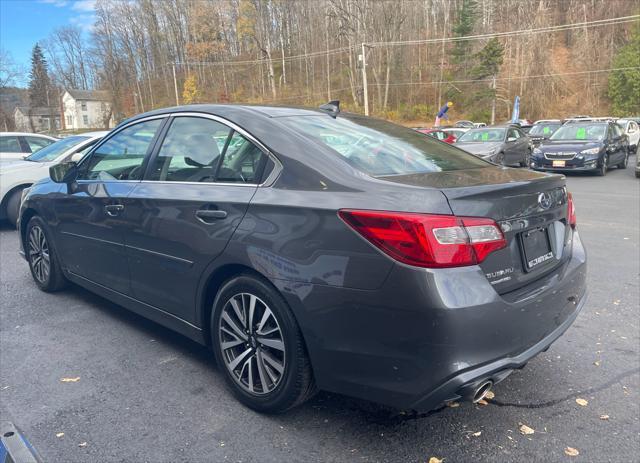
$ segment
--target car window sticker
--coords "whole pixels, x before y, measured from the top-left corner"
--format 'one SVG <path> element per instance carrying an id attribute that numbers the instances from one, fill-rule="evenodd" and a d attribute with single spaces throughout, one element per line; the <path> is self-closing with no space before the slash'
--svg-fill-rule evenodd
<path id="1" fill-rule="evenodd" d="M 576 134 L 576 139 L 585 139 L 586 137 L 586 132 L 585 128 L 578 128 Z"/>

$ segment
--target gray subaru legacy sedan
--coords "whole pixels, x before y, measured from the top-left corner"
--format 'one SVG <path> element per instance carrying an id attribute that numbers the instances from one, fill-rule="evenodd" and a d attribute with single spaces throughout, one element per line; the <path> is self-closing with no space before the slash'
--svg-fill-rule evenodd
<path id="1" fill-rule="evenodd" d="M 264 106 L 201 105 L 170 108 L 143 114 L 120 124 L 77 164 L 70 162 L 51 167 L 50 178 L 37 183 L 23 194 L 19 222 L 22 249 L 36 284 L 42 291 L 58 291 L 70 281 L 210 347 L 232 391 L 241 402 L 260 412 L 281 412 L 303 402 L 319 389 L 350 395 L 403 409 L 430 410 L 450 400 L 479 400 L 496 384 L 548 347 L 573 323 L 585 301 L 586 254 L 578 232 L 573 202 L 562 175 L 502 167 L 393 123 L 341 112 L 337 101 L 315 110 Z"/>

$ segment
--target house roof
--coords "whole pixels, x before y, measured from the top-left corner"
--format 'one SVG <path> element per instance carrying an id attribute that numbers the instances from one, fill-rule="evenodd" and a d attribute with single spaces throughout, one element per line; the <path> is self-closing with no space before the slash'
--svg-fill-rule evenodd
<path id="1" fill-rule="evenodd" d="M 27 106 L 17 106 L 14 111 L 19 111 L 26 116 L 30 115 L 33 116 L 59 116 L 60 112 L 59 108 L 55 107 L 37 107 L 31 108 Z"/>
<path id="2" fill-rule="evenodd" d="M 109 94 L 107 91 L 97 90 L 89 90 L 69 89 L 65 89 L 74 99 L 79 100 L 104 101 L 109 101 Z"/>

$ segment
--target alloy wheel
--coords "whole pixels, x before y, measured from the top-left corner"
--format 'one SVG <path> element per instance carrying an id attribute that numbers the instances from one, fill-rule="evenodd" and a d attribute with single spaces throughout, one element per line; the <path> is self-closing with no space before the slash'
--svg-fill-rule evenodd
<path id="1" fill-rule="evenodd" d="M 30 230 L 28 244 L 29 252 L 28 250 L 29 261 L 35 277 L 39 282 L 44 284 L 46 283 L 50 273 L 50 258 L 49 247 L 44 233 L 41 227 L 35 224 Z"/>
<path id="2" fill-rule="evenodd" d="M 248 393 L 256 395 L 264 395 L 273 391 L 280 383 L 284 374 L 286 362 L 286 352 L 283 334 L 275 314 L 263 300 L 250 293 L 239 293 L 230 298 L 223 307 L 218 326 L 218 340 L 223 359 L 226 367 L 237 384 Z"/>

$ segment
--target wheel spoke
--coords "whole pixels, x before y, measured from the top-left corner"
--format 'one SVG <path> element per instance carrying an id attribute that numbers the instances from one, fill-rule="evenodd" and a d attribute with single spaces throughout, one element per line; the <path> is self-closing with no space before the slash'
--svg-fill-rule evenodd
<path id="1" fill-rule="evenodd" d="M 261 344 L 268 347 L 282 351 L 284 351 L 285 350 L 283 341 L 276 339 L 261 337 L 257 337 L 257 341 Z"/>
<path id="2" fill-rule="evenodd" d="M 262 332 L 263 329 L 265 325 L 268 320 L 272 315 L 272 314 L 271 310 L 267 307 L 266 306 L 263 315 L 256 331 L 257 334 L 261 335 L 265 335 L 267 333 Z"/>
<path id="3" fill-rule="evenodd" d="M 259 375 L 262 386 L 263 393 L 267 393 L 270 389 L 268 385 L 267 379 L 267 375 L 266 370 L 263 359 L 260 352 L 257 352 L 256 357 L 256 362 Z"/>
<path id="4" fill-rule="evenodd" d="M 244 351 L 236 357 L 230 362 L 228 366 L 231 371 L 234 371 L 239 364 L 249 355 L 252 353 L 252 349 L 249 348 Z"/>
<path id="5" fill-rule="evenodd" d="M 248 387 L 251 392 L 255 392 L 253 378 L 253 374 L 252 361 L 254 357 L 255 356 L 251 356 L 247 361 L 248 365 Z"/>
<path id="6" fill-rule="evenodd" d="M 247 336 L 242 329 L 240 329 L 237 325 L 231 318 L 225 310 L 222 315 L 222 319 L 230 326 L 237 337 L 246 341 L 248 339 Z"/>
<path id="7" fill-rule="evenodd" d="M 261 354 L 264 360 L 273 368 L 280 374 L 282 374 L 284 370 L 284 365 L 271 356 L 268 352 L 264 351 L 261 351 Z"/>
<path id="8" fill-rule="evenodd" d="M 246 329 L 247 325 L 245 321 L 245 316 L 243 308 L 240 307 L 237 300 L 234 298 L 229 301 L 229 302 L 233 308 L 234 311 L 238 319 L 242 324 L 245 329 Z"/>
<path id="9" fill-rule="evenodd" d="M 244 343 L 246 341 L 241 340 L 236 337 L 236 339 L 232 341 L 228 341 L 220 343 L 223 350 L 227 350 L 231 348 Z"/>
<path id="10" fill-rule="evenodd" d="M 248 325 L 249 332 L 252 333 L 253 331 L 253 321 L 255 309 L 256 301 L 257 299 L 255 295 L 249 294 L 249 309 L 248 307 L 249 312 L 247 325 Z"/>

